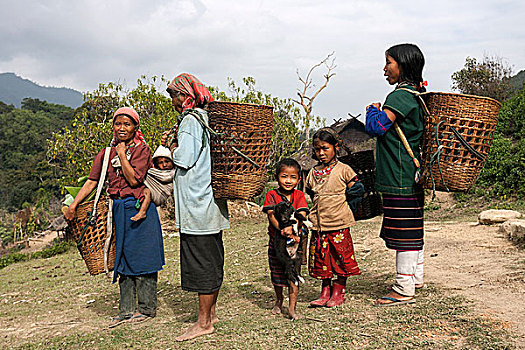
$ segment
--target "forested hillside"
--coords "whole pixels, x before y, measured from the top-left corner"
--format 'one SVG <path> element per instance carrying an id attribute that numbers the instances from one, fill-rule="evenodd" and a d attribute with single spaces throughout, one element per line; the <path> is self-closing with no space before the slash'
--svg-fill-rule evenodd
<path id="1" fill-rule="evenodd" d="M 37 198 L 44 198 L 58 193 L 58 187 L 56 183 L 56 175 L 46 159 L 47 139 L 51 137 L 52 132 L 56 131 L 69 124 L 74 114 L 74 109 L 65 106 L 53 104 L 35 99 L 24 99 L 20 109 L 10 105 L 0 102 L 0 173 L 0 208 L 12 210 L 20 208 L 24 202 L 34 203 Z"/>

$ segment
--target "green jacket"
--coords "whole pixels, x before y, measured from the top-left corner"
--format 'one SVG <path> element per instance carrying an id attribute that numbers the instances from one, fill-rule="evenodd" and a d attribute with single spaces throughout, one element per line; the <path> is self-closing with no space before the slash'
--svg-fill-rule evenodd
<path id="1" fill-rule="evenodd" d="M 392 126 L 383 136 L 378 137 L 376 145 L 376 189 L 380 192 L 395 195 L 410 195 L 422 192 L 422 187 L 415 182 L 415 174 L 417 169 L 395 130 Z M 424 115 L 421 107 L 413 94 L 407 91 L 400 90 L 399 88 L 410 89 L 416 91 L 414 87 L 407 85 L 402 85 L 397 88 L 387 96 L 383 109 L 387 108 L 395 112 L 396 116 L 396 121 L 406 137 L 416 157 L 420 160 L 420 147 L 424 129 Z"/>

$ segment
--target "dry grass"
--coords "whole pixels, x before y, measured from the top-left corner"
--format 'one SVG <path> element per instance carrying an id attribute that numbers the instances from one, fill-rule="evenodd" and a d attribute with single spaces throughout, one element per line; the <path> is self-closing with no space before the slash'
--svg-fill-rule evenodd
<path id="1" fill-rule="evenodd" d="M 67 253 L 56 257 L 13 264 L 1 270 L 0 291 L 0 347 L 30 349 L 120 349 L 130 347 L 148 349 L 263 349 L 287 348 L 326 349 L 398 349 L 417 348 L 440 349 L 508 349 L 510 343 L 505 324 L 493 319 L 473 314 L 468 301 L 431 286 L 421 292 L 415 305 L 392 308 L 374 308 L 371 303 L 375 298 L 385 293 L 392 276 L 392 254 L 385 249 L 378 249 L 372 244 L 377 238 L 379 220 L 358 223 L 352 232 L 356 246 L 356 252 L 363 275 L 349 279 L 346 304 L 336 309 L 307 309 L 309 301 L 317 297 L 320 282 L 309 278 L 300 291 L 298 309 L 308 319 L 292 322 L 283 316 L 273 316 L 270 311 L 273 301 L 273 293 L 267 265 L 267 239 L 265 218 L 253 220 L 232 222 L 232 228 L 224 236 L 226 252 L 225 281 L 219 297 L 218 312 L 220 318 L 215 334 L 182 344 L 176 343 L 173 339 L 196 319 L 196 295 L 182 291 L 179 285 L 178 237 L 165 239 L 167 263 L 159 278 L 159 309 L 157 318 L 140 325 L 126 324 L 112 330 L 107 329 L 109 317 L 116 314 L 118 305 L 118 287 L 102 276 L 90 277 L 78 253 L 73 248 Z"/>

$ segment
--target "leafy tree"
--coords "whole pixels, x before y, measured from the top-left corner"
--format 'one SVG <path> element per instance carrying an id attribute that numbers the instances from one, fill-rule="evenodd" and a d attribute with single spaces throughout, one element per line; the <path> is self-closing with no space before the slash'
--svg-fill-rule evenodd
<path id="1" fill-rule="evenodd" d="M 466 94 L 476 95 L 490 97 L 500 101 L 506 100 L 512 90 L 512 86 L 510 81 L 512 69 L 497 56 L 492 57 L 484 56 L 483 60 L 479 63 L 475 58 L 467 57 L 464 67 L 458 71 L 453 73 L 451 77 L 453 81 L 452 88 Z"/>
<path id="2" fill-rule="evenodd" d="M 12 111 L 15 107 L 11 104 L 12 105 L 7 105 L 7 104 L 1 101 L 0 102 L 0 114 L 6 113 Z"/>

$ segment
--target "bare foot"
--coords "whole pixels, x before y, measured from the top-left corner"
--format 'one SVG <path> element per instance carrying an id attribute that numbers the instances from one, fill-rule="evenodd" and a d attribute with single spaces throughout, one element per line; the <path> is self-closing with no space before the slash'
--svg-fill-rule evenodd
<path id="1" fill-rule="evenodd" d="M 218 322 L 219 322 L 219 320 L 217 316 L 216 315 L 212 315 L 214 316 L 211 316 L 211 323 L 212 325 Z"/>
<path id="2" fill-rule="evenodd" d="M 272 309 L 272 314 L 274 315 L 278 315 L 282 313 L 282 309 L 281 306 L 275 305 L 274 306 Z"/>
<path id="3" fill-rule="evenodd" d="M 146 218 L 146 214 L 140 212 L 135 215 L 136 216 L 131 217 L 131 220 L 134 221 L 138 221 Z"/>
<path id="4" fill-rule="evenodd" d="M 276 300 L 276 301 L 272 309 L 272 314 L 274 315 L 278 315 L 282 313 L 282 300 Z"/>
<path id="5" fill-rule="evenodd" d="M 301 319 L 305 318 L 304 317 L 304 316 L 300 314 L 295 311 L 289 311 L 289 315 L 291 320 L 293 321 Z"/>
<path id="6" fill-rule="evenodd" d="M 194 324 L 187 329 L 185 333 L 175 338 L 176 340 L 180 342 L 193 339 L 197 337 L 213 333 L 215 330 L 212 324 L 210 323 L 209 327 L 204 328 L 202 327 L 197 323 Z"/>

